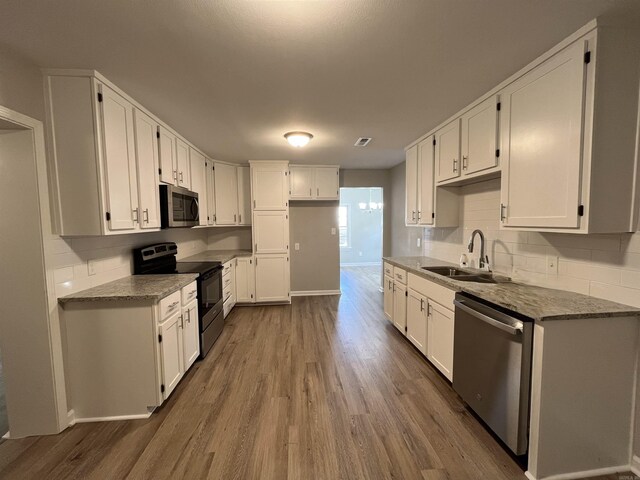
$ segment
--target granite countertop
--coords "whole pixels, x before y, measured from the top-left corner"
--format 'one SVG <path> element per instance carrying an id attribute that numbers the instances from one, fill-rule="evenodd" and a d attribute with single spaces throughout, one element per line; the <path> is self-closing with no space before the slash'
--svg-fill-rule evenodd
<path id="1" fill-rule="evenodd" d="M 217 262 L 225 263 L 234 258 L 254 255 L 251 250 L 208 250 L 203 252 L 202 252 L 195 255 L 180 259 L 177 261 L 184 262 L 218 261 Z"/>
<path id="2" fill-rule="evenodd" d="M 640 316 L 640 309 L 625 305 L 572 292 L 529 285 L 510 281 L 507 277 L 494 275 L 497 284 L 490 284 L 458 281 L 422 269 L 421 267 L 448 266 L 459 268 L 459 265 L 427 257 L 383 257 L 384 261 L 404 269 L 412 273 L 459 292 L 464 292 L 509 310 L 514 311 L 535 320 L 549 320 L 633 316 Z M 461 268 L 474 273 L 486 273 L 475 269 Z"/>
<path id="3" fill-rule="evenodd" d="M 139 300 L 148 300 L 157 301 L 191 283 L 198 277 L 198 273 L 186 274 L 146 275 L 135 275 L 127 277 L 59 298 L 58 302 L 63 305 L 72 302 Z"/>

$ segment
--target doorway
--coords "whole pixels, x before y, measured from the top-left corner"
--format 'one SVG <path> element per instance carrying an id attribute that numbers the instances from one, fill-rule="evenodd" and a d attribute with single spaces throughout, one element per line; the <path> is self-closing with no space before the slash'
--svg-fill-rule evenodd
<path id="1" fill-rule="evenodd" d="M 383 237 L 383 187 L 344 187 L 340 189 L 339 219 L 339 231 L 340 263 L 341 271 L 353 271 L 372 276 L 380 276 L 382 259 Z"/>

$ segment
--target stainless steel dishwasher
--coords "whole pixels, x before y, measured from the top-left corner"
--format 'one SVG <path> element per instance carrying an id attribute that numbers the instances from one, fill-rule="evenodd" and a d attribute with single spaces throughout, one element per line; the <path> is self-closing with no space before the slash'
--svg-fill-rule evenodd
<path id="1" fill-rule="evenodd" d="M 533 322 L 517 318 L 512 315 L 457 293 L 454 303 L 455 307 L 453 388 L 471 408 L 517 456 L 527 453 L 528 441 Z"/>

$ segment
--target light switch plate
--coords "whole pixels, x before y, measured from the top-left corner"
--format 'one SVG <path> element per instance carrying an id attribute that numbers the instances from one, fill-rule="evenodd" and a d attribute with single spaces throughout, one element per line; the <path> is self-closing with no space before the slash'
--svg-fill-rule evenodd
<path id="1" fill-rule="evenodd" d="M 336 228 L 334 227 L 332 228 L 331 229 L 331 235 L 336 235 Z"/>
<path id="2" fill-rule="evenodd" d="M 91 276 L 96 274 L 96 261 L 94 260 L 88 260 L 87 265 L 88 275 Z"/>
<path id="3" fill-rule="evenodd" d="M 298 243 L 294 243 L 294 248 L 297 252 L 298 251 L 300 250 L 300 244 Z"/>
<path id="4" fill-rule="evenodd" d="M 421 239 L 419 236 L 417 239 L 417 247 L 419 248 L 421 245 Z"/>
<path id="5" fill-rule="evenodd" d="M 556 256 L 547 256 L 547 274 L 550 275 L 558 275 L 558 257 Z"/>

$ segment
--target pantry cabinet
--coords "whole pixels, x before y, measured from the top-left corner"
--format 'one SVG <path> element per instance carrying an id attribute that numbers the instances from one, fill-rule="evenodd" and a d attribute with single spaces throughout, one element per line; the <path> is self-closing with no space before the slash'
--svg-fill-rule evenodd
<path id="1" fill-rule="evenodd" d="M 214 162 L 215 208 L 216 208 L 215 219 L 216 225 L 235 225 L 238 221 L 238 184 L 236 166 L 226 164 L 219 162 Z"/>
<path id="2" fill-rule="evenodd" d="M 462 115 L 461 144 L 462 156 L 461 173 L 463 177 L 474 176 L 480 172 L 485 174 L 492 170 L 496 170 L 500 153 L 498 147 L 498 122 L 500 105 L 499 96 L 492 96 L 477 105 Z"/>
<path id="3" fill-rule="evenodd" d="M 289 249 L 289 220 L 287 211 L 255 211 L 253 216 L 254 234 L 254 252 L 258 254 L 267 253 L 287 253 Z"/>
<path id="4" fill-rule="evenodd" d="M 255 272 L 254 257 L 238 257 L 236 260 L 236 299 L 237 303 L 255 303 Z"/>
<path id="5" fill-rule="evenodd" d="M 288 206 L 289 191 L 288 178 L 288 166 L 287 162 L 252 162 L 251 167 L 253 210 L 287 210 Z"/>
<path id="6" fill-rule="evenodd" d="M 251 187 L 250 170 L 249 166 L 237 166 L 237 199 L 238 218 L 237 225 L 251 225 L 252 220 L 251 217 Z"/>
<path id="7" fill-rule="evenodd" d="M 156 140 L 157 123 L 148 115 L 136 108 L 134 112 L 134 123 L 136 170 L 139 212 L 138 213 L 139 225 L 140 229 L 160 229 L 160 210 L 159 206 L 158 173 L 159 158 L 158 153 L 158 144 Z"/>
<path id="8" fill-rule="evenodd" d="M 205 156 L 193 148 L 189 148 L 191 186 L 191 190 L 198 193 L 199 219 L 199 226 L 208 226 L 210 215 L 208 206 L 207 181 L 207 172 L 208 164 Z"/>
<path id="9" fill-rule="evenodd" d="M 255 255 L 256 302 L 277 302 L 290 301 L 290 295 L 289 274 L 290 276 L 289 257 L 285 254 L 277 254 L 273 255 Z"/>

